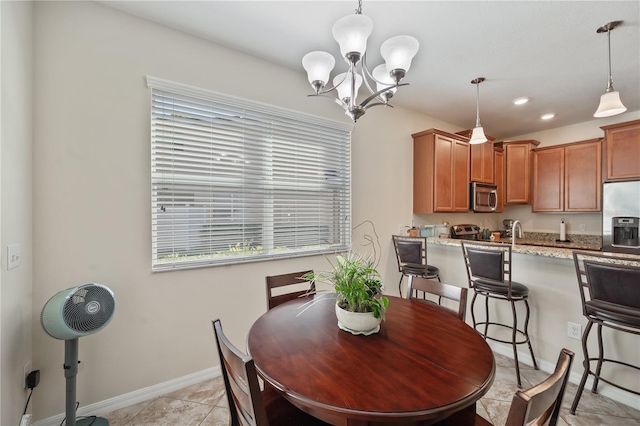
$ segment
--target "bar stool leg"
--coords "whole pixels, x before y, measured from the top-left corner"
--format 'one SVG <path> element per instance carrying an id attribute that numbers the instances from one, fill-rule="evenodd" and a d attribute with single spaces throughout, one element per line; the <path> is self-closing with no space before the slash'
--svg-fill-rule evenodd
<path id="1" fill-rule="evenodd" d="M 399 295 L 401 299 L 402 297 L 402 290 L 401 292 L 402 285 L 402 281 L 404 277 L 404 274 L 401 273 L 399 284 Z"/>
<path id="2" fill-rule="evenodd" d="M 592 327 L 593 322 L 589 321 L 587 325 L 583 334 L 582 341 L 582 345 L 584 357 L 583 366 L 584 366 L 584 370 L 582 378 L 575 395 L 570 411 L 571 415 L 575 415 L 576 409 L 580 399 L 586 383 L 590 370 L 590 366 L 588 350 L 587 345 L 588 336 Z"/>
<path id="3" fill-rule="evenodd" d="M 485 296 L 485 318 L 486 318 L 484 335 L 485 341 L 486 339 L 488 334 L 489 316 L 489 298 L 486 294 Z"/>
<path id="4" fill-rule="evenodd" d="M 592 389 L 592 393 L 597 393 L 597 387 L 599 382 L 599 378 L 604 357 L 604 349 L 602 339 L 602 324 L 598 322 L 597 331 L 598 339 L 599 355 L 596 370 L 594 377 L 594 381 Z"/>
<path id="5" fill-rule="evenodd" d="M 476 321 L 474 311 L 474 306 L 476 299 L 478 295 L 477 290 L 476 292 L 474 287 L 474 294 L 472 299 L 470 308 L 471 312 L 473 327 L 475 331 L 476 329 Z"/>
<path id="6" fill-rule="evenodd" d="M 513 351 L 516 370 L 517 384 L 517 388 L 522 388 L 520 373 L 519 367 L 519 363 L 517 351 L 517 346 L 516 342 L 517 336 L 517 315 L 514 301 L 510 300 L 513 316 L 512 342 Z"/>
<path id="7" fill-rule="evenodd" d="M 533 351 L 528 332 L 528 326 L 530 315 L 530 308 L 527 299 L 523 299 L 526 307 L 526 315 L 524 327 L 524 332 L 530 353 L 533 361 L 533 365 L 535 370 L 538 370 L 536 359 L 534 355 Z"/>

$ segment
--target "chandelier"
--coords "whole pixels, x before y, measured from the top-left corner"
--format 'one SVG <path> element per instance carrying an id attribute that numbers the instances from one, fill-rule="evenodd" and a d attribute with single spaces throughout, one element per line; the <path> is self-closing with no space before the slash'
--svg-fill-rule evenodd
<path id="1" fill-rule="evenodd" d="M 325 97 L 332 99 L 342 107 L 354 123 L 371 107 L 379 105 L 389 106 L 388 101 L 394 94 L 398 87 L 408 85 L 408 83 L 400 84 L 410 67 L 412 60 L 419 48 L 419 43 L 415 38 L 404 35 L 392 37 L 381 44 L 380 51 L 385 63 L 377 66 L 370 72 L 366 63 L 366 45 L 373 28 L 373 21 L 362 13 L 362 0 L 359 0 L 355 14 L 346 16 L 340 19 L 333 25 L 332 32 L 334 38 L 339 44 L 342 56 L 349 68 L 333 78 L 331 87 L 326 87 L 335 64 L 335 58 L 325 51 L 313 51 L 303 56 L 302 63 L 308 75 L 308 79 L 315 93 L 308 96 Z M 358 105 L 356 99 L 359 89 L 363 82 L 371 94 Z M 337 98 L 327 94 L 335 90 Z M 375 84 L 375 90 L 371 87 Z"/>

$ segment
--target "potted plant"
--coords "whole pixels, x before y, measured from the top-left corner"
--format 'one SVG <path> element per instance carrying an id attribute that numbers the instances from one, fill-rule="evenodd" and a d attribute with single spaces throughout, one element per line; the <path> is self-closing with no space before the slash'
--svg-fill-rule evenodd
<path id="1" fill-rule="evenodd" d="M 373 260 L 369 258 L 363 258 L 354 252 L 350 252 L 345 255 L 337 255 L 336 263 L 330 271 L 307 273 L 304 278 L 318 282 L 325 282 L 331 284 L 337 296 L 336 303 L 336 314 L 340 328 L 355 334 L 371 334 L 378 331 L 380 322 L 384 319 L 385 311 L 388 305 L 388 298 L 382 295 L 382 285 L 379 274 L 375 267 Z"/>

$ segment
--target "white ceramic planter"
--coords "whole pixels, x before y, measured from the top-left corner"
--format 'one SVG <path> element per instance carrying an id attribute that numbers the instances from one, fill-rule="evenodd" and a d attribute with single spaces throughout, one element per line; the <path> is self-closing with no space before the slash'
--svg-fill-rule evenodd
<path id="1" fill-rule="evenodd" d="M 372 312 L 364 313 L 350 312 L 340 308 L 336 303 L 335 310 L 338 321 L 338 325 L 341 329 L 352 333 L 353 334 L 363 334 L 367 335 L 376 333 L 379 331 L 379 327 L 381 320 L 380 318 L 375 318 Z"/>

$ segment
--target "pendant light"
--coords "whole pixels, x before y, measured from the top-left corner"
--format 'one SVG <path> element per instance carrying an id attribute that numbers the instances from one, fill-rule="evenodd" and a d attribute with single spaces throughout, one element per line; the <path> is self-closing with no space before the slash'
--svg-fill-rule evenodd
<path id="1" fill-rule="evenodd" d="M 628 109 L 621 103 L 619 92 L 614 89 L 612 80 L 611 65 L 611 58 L 610 35 L 611 31 L 624 22 L 622 21 L 612 21 L 597 29 L 597 33 L 601 33 L 606 32 L 608 37 L 609 66 L 608 83 L 605 92 L 601 97 L 600 103 L 597 110 L 593 116 L 598 118 L 613 116 L 624 112 Z"/>
<path id="2" fill-rule="evenodd" d="M 479 84 L 486 80 L 484 77 L 479 77 L 471 81 L 471 83 L 476 85 L 477 91 L 477 112 L 476 125 L 472 132 L 471 138 L 469 142 L 471 144 L 479 144 L 487 142 L 488 139 L 485 136 L 483 128 L 480 123 L 479 108 Z"/>

